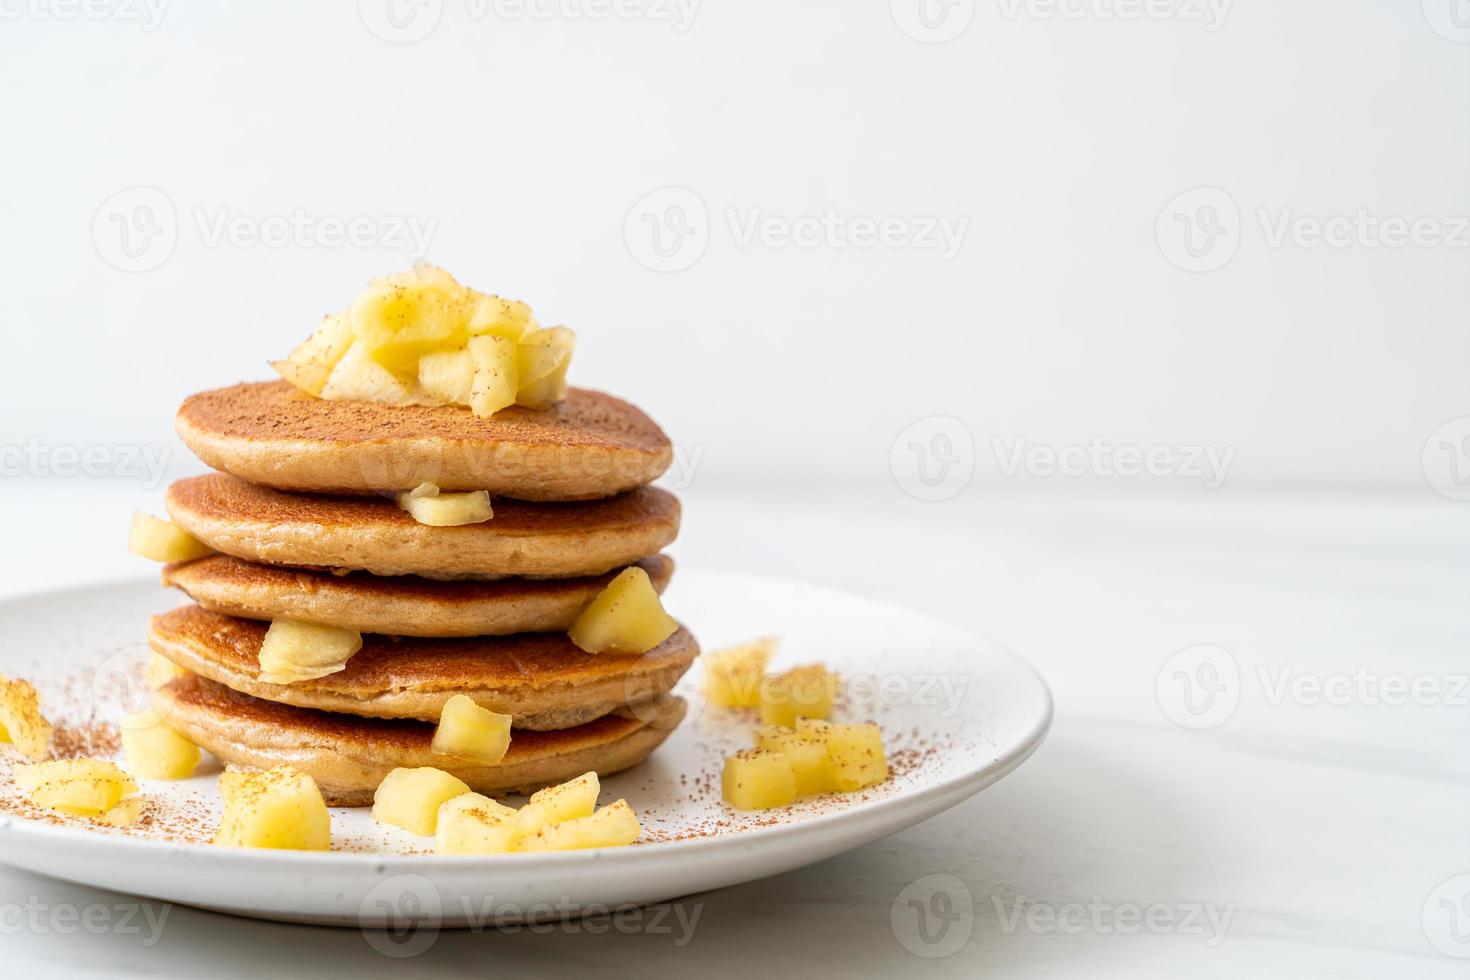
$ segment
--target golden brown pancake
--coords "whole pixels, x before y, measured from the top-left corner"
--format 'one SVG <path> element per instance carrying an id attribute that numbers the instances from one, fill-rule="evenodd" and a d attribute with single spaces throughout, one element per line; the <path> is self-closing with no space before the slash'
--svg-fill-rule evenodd
<path id="1" fill-rule="evenodd" d="M 420 524 L 388 498 L 340 497 L 288 493 L 258 486 L 222 473 L 176 481 L 168 490 L 165 503 L 175 523 L 216 550 L 246 560 L 279 565 L 362 570 L 382 575 L 418 575 L 436 579 L 526 577 L 570 577 L 598 575 L 657 553 L 677 536 L 680 514 L 678 500 L 663 490 L 644 486 L 613 498 L 575 503 L 531 503 L 513 500 L 496 500 L 491 521 L 456 527 L 433 527 Z"/>
<path id="2" fill-rule="evenodd" d="M 190 672 L 257 698 L 301 707 L 381 718 L 411 718 L 437 722 L 446 700 L 461 693 L 494 712 L 512 715 L 515 728 L 548 730 L 576 726 L 622 707 L 659 698 L 671 689 L 700 652 L 692 635 L 682 627 L 661 645 L 642 655 L 588 654 L 576 647 L 563 633 L 547 633 L 465 639 L 402 638 L 370 635 L 342 671 L 318 679 L 283 685 L 260 680 L 259 653 L 268 625 L 187 606 L 152 618 L 148 642 L 156 652 Z"/>
<path id="3" fill-rule="evenodd" d="M 532 500 L 598 499 L 649 483 L 663 473 L 672 461 L 672 446 L 663 431 L 638 408 L 609 395 L 573 387 L 557 406 L 542 411 L 513 406 L 484 419 L 462 406 L 402 406 L 318 399 L 281 380 L 242 384 L 192 395 L 181 405 L 175 424 L 181 439 L 204 463 L 250 481 L 283 489 L 331 493 L 364 493 L 409 490 L 426 481 L 448 490 L 488 490 L 492 494 Z"/>
<path id="4" fill-rule="evenodd" d="M 497 581 L 437 581 L 414 576 L 382 577 L 359 571 L 344 575 L 256 564 L 221 555 L 164 567 L 162 584 L 179 588 L 207 610 L 259 620 L 290 618 L 372 633 L 425 637 L 462 637 L 504 635 L 523 632 L 563 632 L 618 572 L 592 577 L 564 579 L 508 579 Z M 661 593 L 672 575 L 674 562 L 666 556 L 659 555 L 637 562 Z"/>
<path id="5" fill-rule="evenodd" d="M 683 699 L 673 698 L 655 708 L 607 716 L 577 727 L 551 732 L 514 732 L 509 750 L 500 764 L 494 766 L 432 752 L 430 747 L 434 726 L 420 722 L 361 718 L 291 707 L 249 697 L 199 678 L 186 676 L 152 692 L 153 705 L 167 724 L 232 768 L 261 769 L 286 764 L 314 778 L 330 806 L 367 806 L 384 777 L 394 768 L 431 766 L 451 773 L 482 793 L 496 796 L 529 791 L 595 770 L 602 777 L 640 763 L 677 726 L 687 708 Z"/>

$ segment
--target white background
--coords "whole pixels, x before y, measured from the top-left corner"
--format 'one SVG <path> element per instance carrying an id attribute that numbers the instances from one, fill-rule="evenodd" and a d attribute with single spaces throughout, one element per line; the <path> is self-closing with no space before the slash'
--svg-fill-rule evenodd
<path id="1" fill-rule="evenodd" d="M 1177 17 L 1109 17 L 1116 0 L 1068 0 L 1063 4 L 955 1 L 950 24 L 969 27 L 947 44 L 922 44 L 902 32 L 886 2 L 698 2 L 687 25 L 663 1 L 627 0 L 643 19 L 536 19 L 514 4 L 445 0 L 400 8 L 439 26 L 418 43 L 388 44 L 368 30 L 353 3 L 166 3 L 153 31 L 140 0 L 95 0 L 116 17 L 61 19 L 75 0 L 4 0 L 0 55 L 5 149 L 0 204 L 5 415 L 48 446 L 160 442 L 179 398 L 201 387 L 261 376 L 327 311 L 343 306 L 368 277 L 407 264 L 409 248 L 214 242 L 209 232 L 223 215 L 259 228 L 274 216 L 373 220 L 391 240 L 391 215 L 434 223 L 427 255 L 478 286 L 528 300 L 546 322 L 567 322 L 581 334 L 574 379 L 634 396 L 701 456 L 709 478 L 886 477 L 889 444 L 913 420 L 957 416 L 974 435 L 979 479 L 1000 478 L 993 445 L 1197 445 L 1236 449 L 1226 485 L 1420 487 L 1420 448 L 1437 425 L 1466 413 L 1470 230 L 1460 228 L 1457 247 L 1270 245 L 1276 221 L 1357 214 L 1441 222 L 1470 214 L 1470 46 L 1437 34 L 1417 0 L 1306 0 L 1226 3 L 1222 19 L 1200 0 L 1155 0 Z M 947 260 L 934 248 L 744 246 L 736 230 L 754 214 L 789 222 L 831 210 L 845 218 L 968 221 L 958 253 Z M 651 272 L 629 251 L 624 219 L 645 194 L 672 185 L 696 191 L 709 215 L 704 255 L 682 272 Z M 1219 187 L 1239 208 L 1236 254 L 1218 270 L 1189 274 L 1170 262 L 1154 233 L 1160 213 L 1183 190 Z M 108 264 L 120 241 L 104 204 L 129 219 L 135 199 L 112 196 L 137 185 L 160 190 L 172 207 L 176 246 L 157 269 L 127 274 Z M 543 12 L 577 0 L 534 0 Z M 363 0 L 371 20 L 388 0 Z"/>
<path id="2" fill-rule="evenodd" d="M 428 258 L 580 332 L 573 381 L 626 394 L 660 419 L 696 466 L 678 481 L 687 513 L 679 560 L 818 581 L 913 605 L 998 638 L 1038 665 L 1058 697 L 1050 741 L 1017 774 L 941 819 L 808 870 L 708 896 L 696 941 L 676 949 L 662 936 L 448 936 L 418 961 L 383 960 L 357 934 L 261 925 L 178 909 L 158 947 L 133 936 L 6 928 L 13 903 L 111 904 L 125 899 L 0 870 L 0 934 L 15 962 L 47 972 L 457 974 L 596 968 L 609 975 L 857 972 L 1024 976 L 1460 976 L 1466 960 L 1446 955 L 1436 888 L 1469 872 L 1465 706 L 1268 698 L 1260 669 L 1329 679 L 1357 672 L 1446 681 L 1465 672 L 1470 490 L 1466 216 L 1470 198 L 1470 12 L 1448 0 L 1305 0 L 1150 6 L 1179 16 L 1120 17 L 1116 2 L 940 4 L 947 43 L 923 44 L 911 4 L 703 0 L 683 31 L 652 8 L 642 20 L 535 18 L 459 0 L 424 6 L 417 43 L 384 41 L 382 5 L 172 2 L 149 31 L 119 2 L 73 17 L 65 0 L 0 0 L 0 329 L 3 594 L 150 572 L 121 549 L 129 510 L 158 507 L 162 486 L 142 462 L 164 453 L 170 474 L 196 467 L 170 435 L 173 408 L 189 392 L 257 376 L 372 276 L 409 262 L 403 243 L 342 248 L 311 234 L 280 247 L 208 236 L 221 215 L 253 230 L 298 213 L 316 222 L 362 217 L 388 238 L 397 215 L 433 225 Z M 993 900 L 1047 910 L 1077 902 L 1233 906 L 1229 939 L 1004 928 Z M 756 214 L 786 225 L 830 210 L 847 219 L 968 222 L 959 250 L 741 243 L 738 226 Z M 908 883 L 930 873 L 956 874 L 976 898 L 974 936 L 951 957 L 918 959 L 896 937 L 889 906 Z M 1238 710 L 1207 731 L 1173 725 L 1155 684 L 1173 654 L 1205 643 L 1225 647 L 1241 668 Z M 1096 440 L 1108 461 L 1118 449 L 1210 450 L 1231 462 L 1214 490 L 1189 472 L 1121 477 L 1088 458 L 1076 476 L 1046 475 L 1043 456 L 1007 476 L 996 449 L 1061 453 Z M 1354 230 L 1344 246 L 1270 241 L 1283 218 L 1297 227 L 1362 211 L 1378 219 L 1425 220 L 1458 243 L 1396 247 Z M 647 221 L 675 226 L 680 204 L 696 232 L 659 272 Z M 1207 228 L 1212 205 L 1224 234 L 1192 261 L 1177 216 Z M 157 239 L 120 238 L 117 219 L 165 230 Z M 96 477 L 63 475 L 93 446 Z"/>

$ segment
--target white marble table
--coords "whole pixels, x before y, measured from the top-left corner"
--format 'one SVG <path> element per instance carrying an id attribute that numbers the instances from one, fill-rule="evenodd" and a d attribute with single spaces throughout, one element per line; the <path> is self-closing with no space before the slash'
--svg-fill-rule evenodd
<path id="1" fill-rule="evenodd" d="M 129 899 L 0 868 L 0 935 L 8 975 L 209 975 L 502 976 L 573 973 L 602 976 L 925 975 L 1032 977 L 1463 977 L 1470 965 L 1431 944 L 1470 957 L 1470 899 L 1452 916 L 1470 877 L 1432 894 L 1445 880 L 1470 873 L 1470 694 L 1454 678 L 1469 671 L 1470 507 L 1425 494 L 1376 498 L 1199 496 L 1179 498 L 1024 496 L 972 487 L 963 499 L 926 505 L 889 488 L 691 488 L 686 532 L 676 551 L 682 561 L 802 578 L 902 602 L 968 625 L 1011 646 L 1042 669 L 1057 697 L 1057 720 L 1046 746 L 1016 774 L 946 815 L 859 851 L 780 877 L 685 900 L 693 931 L 444 933 L 422 957 L 385 958 L 358 933 L 258 923 L 179 908 L 167 909 L 155 942 L 141 916 L 126 930 L 111 907 Z M 140 573 L 120 548 L 128 511 L 156 504 L 158 493 L 67 481 L 0 487 L 9 557 L 0 573 L 3 594 Z M 1161 706 L 1155 682 L 1172 654 L 1201 644 L 1222 646 L 1239 672 L 1234 713 L 1181 714 L 1175 666 L 1194 677 L 1196 664 L 1176 661 L 1165 674 L 1163 699 L 1177 717 L 1220 723 L 1196 730 L 1173 723 Z M 970 895 L 973 914 L 930 918 L 926 937 L 891 916 L 896 897 L 913 882 L 922 898 L 941 885 Z"/>

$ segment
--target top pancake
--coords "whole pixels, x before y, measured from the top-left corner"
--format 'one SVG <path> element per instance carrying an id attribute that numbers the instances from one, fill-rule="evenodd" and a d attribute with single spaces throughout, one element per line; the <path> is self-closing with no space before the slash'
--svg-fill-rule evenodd
<path id="1" fill-rule="evenodd" d="M 396 406 L 364 402 L 322 400 L 281 380 L 240 384 L 190 396 L 176 417 L 176 432 L 204 463 L 255 483 L 290 490 L 356 494 L 410 490 L 426 481 L 446 490 L 478 490 L 528 500 L 576 500 L 601 498 L 647 484 L 663 473 L 672 462 L 672 447 L 665 433 L 640 409 L 609 395 L 573 387 L 553 409 L 537 410 L 513 406 L 483 419 L 462 406 Z"/>

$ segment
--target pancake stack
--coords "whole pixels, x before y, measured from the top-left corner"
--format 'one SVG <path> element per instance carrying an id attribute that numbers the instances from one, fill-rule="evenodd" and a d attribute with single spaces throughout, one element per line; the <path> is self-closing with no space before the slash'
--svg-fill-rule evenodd
<path id="1" fill-rule="evenodd" d="M 673 448 L 660 428 L 638 409 L 611 396 L 575 388 L 550 410 L 512 407 L 483 418 L 457 406 L 422 407 L 321 400 L 279 381 L 244 384 L 192 396 L 180 409 L 176 429 L 189 448 L 218 472 L 174 483 L 166 502 L 173 522 L 215 553 L 164 568 L 163 580 L 195 601 L 151 620 L 150 646 L 182 671 L 154 692 L 154 705 L 178 731 L 235 769 L 291 765 L 314 778 L 331 806 L 369 805 L 378 784 L 393 768 L 431 766 L 450 772 L 479 792 L 494 795 L 528 791 L 594 770 L 605 775 L 640 763 L 683 718 L 685 702 L 669 693 L 700 651 L 684 627 L 641 656 L 583 652 L 565 635 L 575 618 L 621 570 L 640 566 L 660 593 L 673 575 L 673 561 L 660 553 L 677 535 L 681 510 L 673 495 L 648 485 L 669 467 Z M 277 618 L 361 631 L 364 645 L 338 673 L 285 685 L 263 679 L 258 656 L 270 622 Z M 431 752 L 430 743 L 444 703 L 459 693 L 513 720 L 510 752 L 495 766 Z M 489 491 L 495 516 L 482 523 L 445 528 L 420 524 L 391 498 L 427 482 L 447 491 Z"/>

